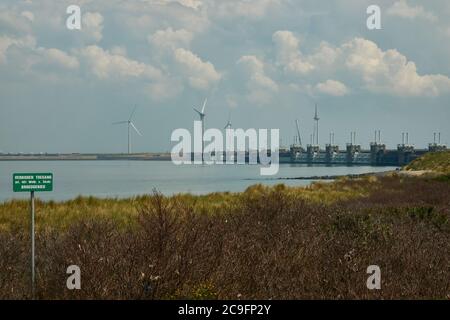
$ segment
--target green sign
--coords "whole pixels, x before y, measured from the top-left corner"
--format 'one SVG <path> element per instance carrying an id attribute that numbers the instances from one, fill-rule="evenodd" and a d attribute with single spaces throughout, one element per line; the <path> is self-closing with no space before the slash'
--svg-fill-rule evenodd
<path id="1" fill-rule="evenodd" d="M 47 191 L 53 191 L 53 173 L 13 173 L 13 192 L 29 192 L 34 191 L 38 192 Z"/>

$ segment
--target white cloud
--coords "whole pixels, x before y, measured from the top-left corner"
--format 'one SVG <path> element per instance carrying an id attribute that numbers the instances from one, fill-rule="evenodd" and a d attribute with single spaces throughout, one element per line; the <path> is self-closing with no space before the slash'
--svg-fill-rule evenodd
<path id="1" fill-rule="evenodd" d="M 1 8 L 0 15 L 0 30 L 2 30 L 2 33 L 11 32 L 17 34 L 27 34 L 31 33 L 31 22 L 29 13 L 21 14 L 18 12 L 11 10 Z"/>
<path id="2" fill-rule="evenodd" d="M 334 96 L 343 96 L 347 94 L 348 92 L 348 88 L 341 82 L 334 80 L 328 80 L 324 82 L 317 84 L 315 88 L 318 92 Z"/>
<path id="3" fill-rule="evenodd" d="M 102 39 L 103 21 L 103 17 L 100 13 L 94 12 L 87 12 L 83 14 L 82 19 L 83 26 L 82 27 L 82 31 L 95 41 L 99 41 Z"/>
<path id="4" fill-rule="evenodd" d="M 345 66 L 350 70 L 361 76 L 363 82 L 370 91 L 382 93 L 387 93 L 402 96 L 436 96 L 450 91 L 450 79 L 446 76 L 438 74 L 432 75 L 419 75 L 415 63 L 409 60 L 403 55 L 396 50 L 392 50 L 382 51 L 374 42 L 360 38 L 356 38 L 351 41 L 344 44 L 342 48 L 344 52 L 345 62 Z"/>
<path id="5" fill-rule="evenodd" d="M 277 65 L 282 66 L 286 72 L 294 74 L 298 74 L 302 75 L 308 73 L 314 69 L 314 66 L 305 60 L 302 55 L 299 49 L 299 41 L 292 32 L 288 31 L 278 31 L 273 34 L 272 39 L 275 44 L 277 54 L 276 61 Z"/>
<path id="6" fill-rule="evenodd" d="M 63 51 L 55 48 L 46 49 L 44 48 L 38 48 L 37 51 L 42 54 L 43 60 L 46 64 L 53 65 L 67 69 L 77 69 L 79 66 L 79 62 L 77 58 L 69 55 Z"/>
<path id="7" fill-rule="evenodd" d="M 25 73 L 29 75 L 33 74 L 40 79 L 50 79 L 45 77 L 49 74 L 51 78 L 56 79 L 58 75 L 57 71 L 66 70 L 74 70 L 79 68 L 79 62 L 77 58 L 57 48 L 46 48 L 36 46 L 36 41 L 34 37 L 30 36 L 15 38 L 1 36 L 0 39 L 0 64 L 6 65 L 16 73 Z"/>
<path id="8" fill-rule="evenodd" d="M 168 3 L 177 3 L 187 8 L 193 9 L 195 10 L 199 9 L 202 5 L 202 1 L 200 0 L 162 0 L 163 2 Z"/>
<path id="9" fill-rule="evenodd" d="M 150 83 L 147 87 L 149 96 L 152 100 L 157 101 L 161 101 L 176 97 L 183 91 L 183 86 L 182 81 L 178 78 L 164 77 L 157 82 Z"/>
<path id="10" fill-rule="evenodd" d="M 21 12 L 21 15 L 31 21 L 34 21 L 34 14 L 32 12 L 28 11 L 25 11 Z"/>
<path id="11" fill-rule="evenodd" d="M 355 38 L 336 48 L 324 42 L 319 47 L 315 52 L 309 55 L 303 55 L 299 48 L 299 39 L 290 31 L 276 31 L 272 38 L 275 45 L 276 53 L 275 66 L 280 68 L 284 73 L 301 75 L 303 80 L 307 81 L 319 77 L 327 79 L 336 76 L 352 79 L 351 83 L 356 86 L 360 86 L 372 92 L 401 96 L 436 96 L 450 92 L 450 80 L 447 76 L 439 74 L 425 75 L 420 75 L 414 62 L 408 60 L 406 56 L 394 49 L 384 51 L 374 42 L 361 38 Z M 323 93 L 338 95 L 348 94 L 348 89 L 328 80 L 317 85 L 314 89 Z"/>
<path id="12" fill-rule="evenodd" d="M 11 62 L 12 70 L 22 61 L 25 69 L 42 73 L 55 71 L 55 66 L 71 71 L 79 68 L 101 79 L 114 78 L 136 78 L 148 80 L 142 83 L 152 94 L 173 96 L 174 92 L 181 92 L 184 85 L 203 90 L 209 89 L 225 77 L 234 82 L 229 86 L 237 91 L 244 87 L 246 97 L 253 102 L 266 103 L 277 93 L 289 88 L 297 94 L 305 94 L 305 88 L 311 88 L 311 92 L 338 96 L 351 93 L 358 89 L 395 96 L 437 96 L 449 92 L 449 79 L 447 69 L 442 69 L 441 74 L 424 74 L 416 64 L 398 51 L 381 49 L 375 42 L 359 38 L 341 43 L 331 43 L 323 42 L 314 50 L 309 49 L 309 41 L 304 43 L 304 38 L 289 30 L 280 30 L 272 34 L 273 50 L 267 50 L 267 40 L 275 26 L 293 26 L 292 14 L 306 10 L 323 11 L 311 4 L 309 8 L 298 6 L 293 1 L 275 0 L 144 0 L 129 2 L 123 0 L 111 1 L 103 0 L 96 2 L 85 0 L 87 11 L 83 10 L 83 27 L 81 31 L 68 33 L 64 27 L 66 14 L 57 14 L 63 5 L 56 5 L 50 0 L 43 1 L 39 4 L 22 5 L 12 1 L 10 6 L 0 6 L 0 30 L 0 64 Z M 412 5 L 413 1 L 395 0 L 387 11 L 390 15 L 431 20 L 437 19 L 432 12 L 441 15 L 445 12 L 430 5 Z M 319 24 L 307 38 L 315 42 L 325 37 Z M 231 74 L 236 57 L 241 57 L 237 64 L 246 73 L 240 77 Z M 337 38 L 351 39 L 352 31 L 336 30 Z M 104 31 L 108 50 L 95 43 L 102 40 Z M 221 21 L 220 17 L 237 18 L 231 21 Z M 216 56 L 222 70 L 216 70 Z M 441 35 L 450 31 L 441 26 Z M 406 51 L 415 48 L 403 43 Z M 145 49 L 149 42 L 151 46 L 151 54 Z M 241 101 L 236 92 L 233 101 Z M 264 18 L 264 28 L 262 23 L 254 20 Z M 202 59 L 203 54 L 213 60 Z M 104 29 L 105 18 L 109 28 Z M 237 34 L 242 30 L 246 30 L 244 35 Z M 225 51 L 217 43 L 223 43 Z M 175 90 L 169 90 L 173 82 Z M 45 70 L 44 65 L 53 67 Z M 109 10 L 103 10 L 107 3 Z M 297 9 L 292 12 L 285 12 L 290 9 Z M 31 68 L 39 65 L 39 70 Z M 40 41 L 37 45 L 34 37 Z"/>
<path id="13" fill-rule="evenodd" d="M 326 67 L 335 66 L 338 60 L 341 55 L 341 48 L 336 48 L 325 42 L 322 42 L 316 52 L 307 58 L 309 62 L 313 66 L 320 66 L 320 69 L 324 69 Z"/>
<path id="14" fill-rule="evenodd" d="M 149 33 L 153 33 L 157 30 L 166 30 L 169 26 L 176 30 L 183 29 L 194 33 L 207 31 L 210 24 L 208 12 L 200 1 L 178 0 L 142 0 L 140 1 L 129 1 L 121 5 L 116 9 L 122 12 L 121 16 L 123 25 L 132 36 L 138 39 L 146 39 Z"/>
<path id="15" fill-rule="evenodd" d="M 437 17 L 432 13 L 427 11 L 421 6 L 410 6 L 406 0 L 401 0 L 395 2 L 392 6 L 388 8 L 387 13 L 390 15 L 406 18 L 412 19 L 416 18 L 420 18 L 431 21 L 436 21 Z"/>
<path id="16" fill-rule="evenodd" d="M 243 66 L 244 70 L 247 74 L 247 82 L 246 86 L 248 90 L 247 97 L 248 100 L 253 103 L 262 105 L 267 104 L 271 101 L 274 93 L 278 92 L 278 85 L 269 77 L 265 73 L 264 63 L 259 59 L 255 56 L 243 56 L 238 60 L 237 64 Z"/>
<path id="17" fill-rule="evenodd" d="M 196 55 L 190 51 L 182 48 L 179 48 L 174 51 L 174 56 L 175 60 L 180 66 L 185 75 L 187 76 L 190 86 L 196 89 L 207 89 L 216 84 L 221 78 L 221 74 L 217 72 L 214 66 L 211 62 L 204 62 Z"/>
<path id="18" fill-rule="evenodd" d="M 116 79 L 122 77 L 131 77 L 155 80 L 161 78 L 162 74 L 160 70 L 150 65 L 133 60 L 118 54 L 114 54 L 95 45 L 91 45 L 80 50 L 78 53 L 84 60 L 88 66 L 90 71 L 96 76 L 101 79 L 109 79 L 107 78 Z"/>
<path id="19" fill-rule="evenodd" d="M 177 0 L 177 2 L 186 7 L 191 8 L 197 10 L 202 5 L 202 1 L 198 0 Z"/>
<path id="20" fill-rule="evenodd" d="M 7 63 L 7 50 L 13 45 L 21 48 L 25 47 L 29 47 L 31 48 L 35 46 L 36 45 L 36 41 L 34 37 L 30 36 L 20 38 L 16 38 L 5 36 L 0 36 L 0 63 L 4 63 L 3 64 Z"/>
<path id="21" fill-rule="evenodd" d="M 188 31 L 184 29 L 174 30 L 170 27 L 164 30 L 159 30 L 149 37 L 148 39 L 151 44 L 157 48 L 165 49 L 163 48 L 174 50 L 178 48 L 188 48 L 192 40 L 193 36 L 192 32 Z"/>
<path id="22" fill-rule="evenodd" d="M 123 46 L 115 46 L 111 48 L 110 52 L 115 55 L 127 56 L 127 48 Z"/>
<path id="23" fill-rule="evenodd" d="M 226 18 L 243 17 L 250 18 L 261 18 L 265 16 L 271 7 L 280 3 L 280 0 L 251 0 L 253 1 L 245 0 L 228 0 L 226 1 L 219 1 L 213 5 L 215 5 L 214 10 L 217 15 Z"/>

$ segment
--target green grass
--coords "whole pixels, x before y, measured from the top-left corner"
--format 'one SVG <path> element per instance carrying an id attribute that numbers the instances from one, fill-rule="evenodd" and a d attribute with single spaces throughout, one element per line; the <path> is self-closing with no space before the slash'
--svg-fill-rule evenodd
<path id="1" fill-rule="evenodd" d="M 367 177 L 360 179 L 339 179 L 331 183 L 318 182 L 306 187 L 288 187 L 282 184 L 274 186 L 254 185 L 248 188 L 244 193 L 233 193 L 227 192 L 204 195 L 180 194 L 169 197 L 169 201 L 191 204 L 197 209 L 208 214 L 216 215 L 227 212 L 243 198 L 250 199 L 256 199 L 277 190 L 290 197 L 301 200 L 324 204 L 331 204 L 335 202 L 365 197 L 381 187 L 377 177 Z M 151 195 L 121 199 L 114 198 L 102 199 L 91 197 L 78 197 L 72 200 L 57 202 L 36 200 L 36 228 L 41 229 L 48 229 L 65 230 L 75 223 L 90 219 L 99 220 L 107 220 L 122 228 L 132 228 L 137 224 L 138 209 L 147 203 Z M 29 223 L 29 202 L 25 200 L 12 200 L 0 203 L 0 231 L 15 230 L 27 230 Z"/>
<path id="2" fill-rule="evenodd" d="M 450 174 L 450 151 L 446 151 L 444 152 L 428 153 L 419 158 L 415 160 L 405 167 L 405 170 L 427 170 L 445 174 Z"/>
<path id="3" fill-rule="evenodd" d="M 83 197 L 61 202 L 37 202 L 37 299 L 340 299 L 449 299 L 450 212 L 449 207 L 450 184 L 442 179 L 395 174 L 339 179 L 332 183 L 315 183 L 307 187 L 267 186 L 255 185 L 240 193 L 215 193 L 198 196 L 187 194 L 165 197 L 157 193 L 126 199 L 102 199 Z M 22 299 L 28 297 L 29 231 L 28 202 L 15 200 L 0 204 L 0 299 Z M 383 289 L 375 292 L 366 290 L 366 267 L 372 264 L 379 265 L 383 271 Z M 82 268 L 83 290 L 69 291 L 65 286 L 67 265 L 76 264 Z"/>

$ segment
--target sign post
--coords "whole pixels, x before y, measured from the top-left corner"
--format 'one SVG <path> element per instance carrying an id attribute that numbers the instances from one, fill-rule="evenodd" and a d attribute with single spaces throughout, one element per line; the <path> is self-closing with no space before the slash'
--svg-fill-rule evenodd
<path id="1" fill-rule="evenodd" d="M 34 191 L 31 191 L 30 196 L 31 222 L 31 232 L 30 236 L 31 242 L 31 285 L 32 291 L 31 289 L 33 300 L 35 296 L 35 210 L 34 195 Z"/>
<path id="2" fill-rule="evenodd" d="M 35 195 L 35 191 L 53 191 L 53 173 L 13 173 L 13 192 L 30 192 L 30 212 L 31 224 L 30 232 L 31 246 L 31 291 L 33 300 L 35 296 L 35 201 L 34 203 Z"/>

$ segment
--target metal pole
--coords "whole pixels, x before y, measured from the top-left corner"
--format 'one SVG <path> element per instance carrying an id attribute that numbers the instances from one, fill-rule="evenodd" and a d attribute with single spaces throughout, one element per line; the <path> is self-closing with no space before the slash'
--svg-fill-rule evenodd
<path id="1" fill-rule="evenodd" d="M 34 191 L 31 191 L 31 222 L 31 235 L 30 233 L 31 239 L 31 287 L 32 299 L 36 298 L 35 297 L 35 212 L 34 195 Z"/>
<path id="2" fill-rule="evenodd" d="M 317 132 L 316 137 L 317 141 L 317 145 L 319 145 L 319 120 L 317 120 Z"/>
<path id="3" fill-rule="evenodd" d="M 204 138 L 203 140 L 205 130 L 204 121 L 204 117 L 203 115 L 201 120 L 202 124 L 202 149 L 201 153 L 202 152 L 201 156 L 202 162 L 203 165 L 204 163 Z M 203 110 L 202 111 L 203 113 Z"/>
<path id="4" fill-rule="evenodd" d="M 314 145 L 316 140 L 315 136 L 316 132 L 316 124 L 314 124 L 314 128 L 313 133 L 311 136 L 312 137 L 311 140 L 311 145 Z"/>
<path id="5" fill-rule="evenodd" d="M 128 153 L 129 155 L 131 151 L 130 142 L 130 123 L 128 123 Z"/>

